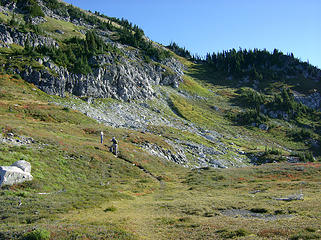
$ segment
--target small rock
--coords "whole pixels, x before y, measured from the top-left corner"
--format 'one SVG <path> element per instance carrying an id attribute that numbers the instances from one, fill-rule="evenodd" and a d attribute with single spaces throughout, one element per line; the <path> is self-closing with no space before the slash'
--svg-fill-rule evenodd
<path id="1" fill-rule="evenodd" d="M 64 32 L 58 29 L 54 31 L 59 34 L 64 34 Z"/>
<path id="2" fill-rule="evenodd" d="M 262 131 L 263 130 L 267 131 L 269 128 L 266 124 L 260 124 L 259 127 Z"/>

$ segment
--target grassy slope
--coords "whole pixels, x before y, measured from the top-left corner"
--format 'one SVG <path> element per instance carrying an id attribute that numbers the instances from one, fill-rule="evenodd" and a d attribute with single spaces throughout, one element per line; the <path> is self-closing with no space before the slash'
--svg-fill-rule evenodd
<path id="1" fill-rule="evenodd" d="M 195 98 L 186 98 L 174 93 L 171 98 L 175 109 L 182 117 L 195 123 L 208 128 L 216 130 L 225 137 L 221 140 L 226 143 L 234 143 L 242 150 L 249 153 L 253 153 L 262 152 L 266 147 L 279 149 L 285 157 L 290 154 L 289 149 L 293 152 L 309 150 L 309 146 L 301 142 L 294 141 L 287 136 L 287 133 L 297 126 L 294 123 L 271 119 L 268 123 L 270 127 L 268 131 L 264 131 L 257 128 L 237 126 L 225 116 L 242 111 L 242 108 L 235 104 L 235 100 L 238 95 L 237 88 L 225 86 L 223 78 L 212 72 L 204 66 L 195 64 L 185 61 L 184 63 L 190 68 L 186 74 L 184 83 L 180 87 L 181 90 L 186 92 L 193 96 L 198 96 Z M 317 121 L 313 121 L 309 120 L 303 116 L 299 121 L 310 126 L 315 126 L 317 129 L 321 127 L 321 123 Z M 213 81 L 218 85 L 212 85 Z M 316 156 L 319 160 L 321 156 Z"/>
<path id="2" fill-rule="evenodd" d="M 54 239 L 192 239 L 226 238 L 251 239 L 268 237 L 278 239 L 320 237 L 319 222 L 321 206 L 318 200 L 321 164 L 276 164 L 238 169 L 217 170 L 213 169 L 197 171 L 185 169 L 170 163 L 152 157 L 132 144 L 142 141 L 154 142 L 166 146 L 161 137 L 127 130 L 109 128 L 98 124 L 79 113 L 48 103 L 50 97 L 21 80 L 5 75 L 0 77 L 0 125 L 3 133 L 12 132 L 19 136 L 30 136 L 37 141 L 30 147 L 17 147 L 1 145 L 0 165 L 7 165 L 19 159 L 30 161 L 33 167 L 32 173 L 35 179 L 30 183 L 0 190 L 0 197 L 3 207 L 1 211 L 2 223 L 0 227 L 3 236 L 18 236 L 26 229 L 31 229 L 35 226 L 48 229 Z M 188 99 L 196 110 L 185 111 L 184 105 L 181 110 L 187 119 L 219 130 L 227 135 L 234 134 L 249 135 L 248 139 L 231 140 L 243 148 L 250 148 L 249 143 L 255 146 L 251 140 L 260 137 L 260 133 L 236 126 L 224 121 L 222 114 L 214 112 L 208 105 L 219 103 L 222 110 L 229 107 L 227 98 L 207 91 L 194 78 L 188 78 L 181 87 L 183 91 L 209 97 L 210 101 L 195 101 Z M 221 213 L 225 209 L 242 209 L 255 211 L 255 208 L 272 215 L 279 216 L 290 214 L 294 217 L 270 221 L 238 217 L 229 217 Z M 107 140 L 114 134 L 120 140 L 121 158 L 116 158 L 107 151 L 107 146 L 99 144 L 99 130 L 105 130 Z M 272 199 L 276 197 L 283 197 L 303 191 L 305 201 L 282 202 Z M 126 161 L 143 166 L 156 176 L 162 176 L 162 183 Z M 200 121 L 193 117 L 195 112 L 204 116 Z M 211 123 L 211 114 L 216 120 L 216 124 Z M 222 93 L 223 89 L 217 87 L 214 91 Z M 264 133 L 262 137 L 269 140 L 269 136 Z M 256 145 L 263 147 L 261 139 Z M 177 101 L 176 108 L 180 107 L 181 102 Z M 250 194 L 254 190 L 261 190 L 255 194 Z M 43 196 L 37 193 L 52 193 Z M 22 205 L 17 206 L 20 198 Z M 172 98 L 178 99 L 180 94 Z"/>
<path id="3" fill-rule="evenodd" d="M 53 37 L 58 40 L 63 40 L 68 39 L 74 37 L 84 38 L 84 35 L 79 32 L 80 30 L 84 30 L 84 27 L 80 27 L 73 24 L 69 22 L 63 21 L 48 17 L 46 17 L 46 22 L 43 23 L 39 25 L 39 28 L 44 31 L 48 34 L 48 33 Z M 63 34 L 60 34 L 55 31 L 59 30 L 63 32 Z"/>
<path id="4" fill-rule="evenodd" d="M 0 126 L 3 136 L 12 131 L 17 139 L 21 136 L 32 137 L 37 142 L 31 145 L 18 147 L 0 144 L 0 165 L 11 165 L 15 160 L 23 159 L 31 162 L 34 179 L 31 183 L 0 189 L 1 208 L 0 239 L 17 239 L 26 231 L 36 228 L 47 228 L 51 233 L 52 239 L 226 239 L 230 238 L 245 239 L 314 239 L 321 238 L 320 225 L 320 175 L 321 167 L 319 163 L 288 164 L 284 163 L 234 169 L 223 169 L 189 170 L 149 155 L 134 144 L 141 142 L 152 142 L 167 148 L 167 144 L 161 136 L 148 134 L 122 129 L 115 129 L 98 124 L 82 114 L 49 103 L 52 98 L 21 80 L 7 75 L 0 75 Z M 284 155 L 290 154 L 284 147 L 294 150 L 308 148 L 304 144 L 290 141 L 286 136 L 285 122 L 267 131 L 236 126 L 225 117 L 227 113 L 241 110 L 238 106 L 233 106 L 232 101 L 236 94 L 232 84 L 226 86 L 224 79 L 204 67 L 181 59 L 189 68 L 179 89 L 187 94 L 180 94 L 175 90 L 163 88 L 170 96 L 172 107 L 182 117 L 201 127 L 218 131 L 222 136 L 221 141 L 245 152 L 263 152 L 266 146 L 281 149 Z M 72 24 L 48 18 L 46 23 L 40 25 L 40 29 L 59 41 L 74 36 L 84 37 L 79 33 L 80 28 Z M 273 221 L 237 216 L 225 216 L 222 211 L 228 209 L 238 209 L 258 211 L 278 217 L 291 214 L 292 218 L 283 218 Z M 153 126 L 153 131 L 169 138 L 177 138 L 194 141 L 205 145 L 210 144 L 202 138 L 193 134 L 170 128 Z M 108 152 L 108 146 L 99 144 L 99 133 L 103 129 L 107 140 L 114 136 L 120 140 L 120 158 L 116 158 Z M 305 201 L 284 202 L 275 200 L 276 197 L 284 197 L 303 192 Z M 22 59 L 15 57 L 9 61 L 16 67 L 22 67 L 21 62 L 38 66 L 32 59 Z M 7 62 L 12 52 L 2 48 L 1 62 Z M 162 180 L 161 182 L 140 170 L 138 165 L 143 167 Z M 1 20 L 8 21 L 10 17 L 0 14 Z M 66 33 L 62 35 L 55 32 L 57 28 Z"/>
<path id="5" fill-rule="evenodd" d="M 3 134 L 12 132 L 17 136 L 28 136 L 33 138 L 37 141 L 32 147 L 12 147 L 5 145 L 1 145 L 1 165 L 8 165 L 17 160 L 23 159 L 31 162 L 35 179 L 32 183 L 23 185 L 12 191 L 10 189 L 1 191 L 1 196 L 4 202 L 11 200 L 15 203 L 20 198 L 27 198 L 23 202 L 22 209 L 13 204 L 13 208 L 3 212 L 6 222 L 15 224 L 33 222 L 43 218 L 48 218 L 52 214 L 74 209 L 92 206 L 102 201 L 108 201 L 114 199 L 131 198 L 137 194 L 151 191 L 158 186 L 158 181 L 152 178 L 125 160 L 133 161 L 153 170 L 153 174 L 165 178 L 172 179 L 172 173 L 167 171 L 168 168 L 175 172 L 176 167 L 169 163 L 150 158 L 141 149 L 137 149 L 131 142 L 139 141 L 137 139 L 153 140 L 157 141 L 157 136 L 149 136 L 122 130 L 112 129 L 99 125 L 83 115 L 57 106 L 48 104 L 49 97 L 20 79 L 14 79 L 6 75 L 1 77 L 0 112 L 1 117 L 0 124 Z M 108 146 L 99 144 L 99 130 L 104 130 L 106 134 L 106 139 L 110 139 L 112 135 L 117 137 L 122 145 L 121 158 L 116 158 L 108 152 Z M 60 191 L 62 193 L 42 196 L 36 193 L 56 193 Z M 24 214 L 15 215 L 22 210 Z"/>

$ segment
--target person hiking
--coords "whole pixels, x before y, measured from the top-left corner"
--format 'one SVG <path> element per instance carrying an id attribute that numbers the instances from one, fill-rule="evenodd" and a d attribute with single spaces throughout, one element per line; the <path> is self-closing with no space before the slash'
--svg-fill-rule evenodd
<path id="1" fill-rule="evenodd" d="M 114 136 L 111 140 L 112 144 L 111 148 L 111 152 L 113 152 L 116 157 L 118 154 L 118 142 Z"/>
<path id="2" fill-rule="evenodd" d="M 100 133 L 101 140 L 101 144 L 103 144 L 103 142 L 104 134 L 102 130 Z"/>

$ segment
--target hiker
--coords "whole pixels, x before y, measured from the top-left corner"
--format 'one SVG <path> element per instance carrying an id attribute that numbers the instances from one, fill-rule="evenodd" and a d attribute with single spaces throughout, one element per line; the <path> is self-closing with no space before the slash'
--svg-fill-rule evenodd
<path id="1" fill-rule="evenodd" d="M 113 152 L 116 157 L 118 153 L 118 142 L 114 136 L 111 140 L 112 144 L 111 148 L 111 152 Z"/>
<path id="2" fill-rule="evenodd" d="M 101 144 L 103 144 L 103 141 L 104 135 L 103 131 L 100 132 L 101 140 Z"/>

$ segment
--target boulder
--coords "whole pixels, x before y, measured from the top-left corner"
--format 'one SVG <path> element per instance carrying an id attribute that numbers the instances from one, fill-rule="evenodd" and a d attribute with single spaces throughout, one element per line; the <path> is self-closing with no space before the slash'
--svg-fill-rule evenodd
<path id="1" fill-rule="evenodd" d="M 64 32 L 58 29 L 54 31 L 59 34 L 64 34 Z"/>
<path id="2" fill-rule="evenodd" d="M 21 161 L 18 161 L 12 164 L 11 166 L 14 166 L 19 168 L 25 172 L 30 173 L 31 173 L 31 164 L 28 162 L 23 160 L 19 160 Z"/>
<path id="3" fill-rule="evenodd" d="M 12 185 L 22 183 L 26 181 L 30 181 L 34 178 L 33 177 L 30 173 L 31 171 L 31 167 L 30 163 L 22 160 L 16 162 L 10 166 L 1 166 L 0 169 L 0 187 L 7 185 Z"/>
<path id="4" fill-rule="evenodd" d="M 269 128 L 266 124 L 260 124 L 259 127 L 262 131 L 263 130 L 267 131 Z"/>

